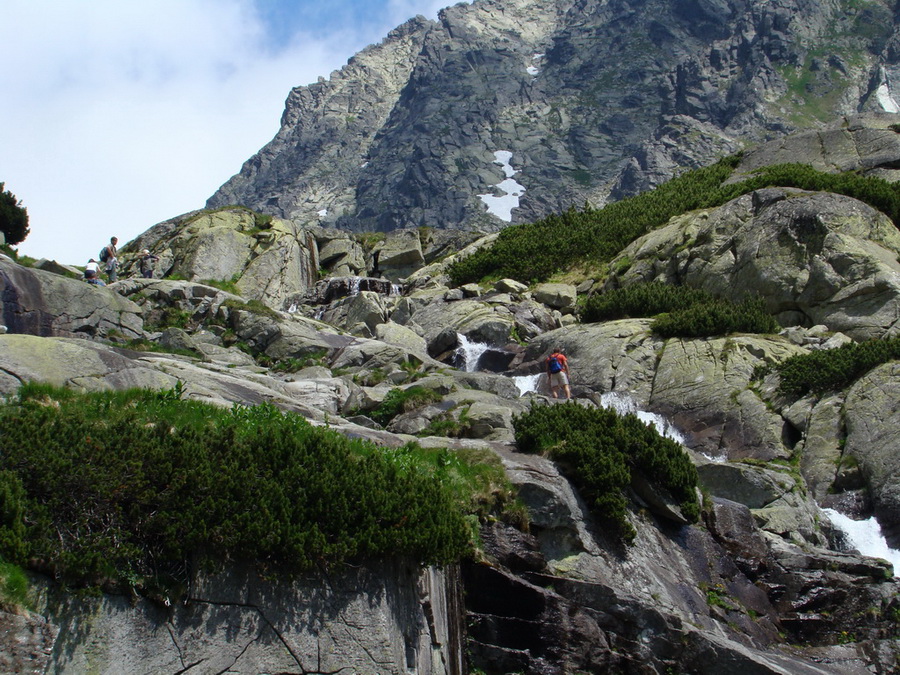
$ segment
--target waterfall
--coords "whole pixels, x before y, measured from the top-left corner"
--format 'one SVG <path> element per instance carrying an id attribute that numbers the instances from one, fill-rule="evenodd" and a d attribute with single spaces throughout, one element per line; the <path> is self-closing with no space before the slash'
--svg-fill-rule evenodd
<path id="1" fill-rule="evenodd" d="M 360 286 L 362 278 L 358 276 L 349 277 L 350 284 L 349 287 L 349 296 L 355 296 L 359 294 L 360 290 Z"/>
<path id="2" fill-rule="evenodd" d="M 512 378 L 520 392 L 520 396 L 524 396 L 526 394 L 536 392 L 541 373 L 531 375 L 515 376 Z"/>
<path id="3" fill-rule="evenodd" d="M 822 511 L 828 516 L 834 526 L 844 534 L 852 547 L 858 550 L 862 555 L 887 560 L 894 566 L 895 577 L 900 576 L 900 550 L 890 548 L 882 535 L 880 527 L 875 517 L 859 521 L 854 520 L 831 508 L 826 508 Z"/>
<path id="4" fill-rule="evenodd" d="M 459 360 L 462 364 L 462 369 L 468 372 L 475 372 L 477 367 L 479 358 L 490 347 L 486 343 L 471 342 L 465 335 L 457 334 L 458 345 L 456 353 Z"/>
<path id="5" fill-rule="evenodd" d="M 634 414 L 643 422 L 648 425 L 654 425 L 658 433 L 684 446 L 685 440 L 682 434 L 664 417 L 658 414 L 637 409 L 636 403 L 629 396 L 616 392 L 609 392 L 601 395 L 601 405 L 606 408 L 611 409 L 620 415 Z"/>

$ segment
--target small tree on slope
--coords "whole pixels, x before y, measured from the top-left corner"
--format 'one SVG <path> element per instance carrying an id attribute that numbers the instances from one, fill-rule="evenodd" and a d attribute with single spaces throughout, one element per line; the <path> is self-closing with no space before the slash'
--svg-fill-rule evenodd
<path id="1" fill-rule="evenodd" d="M 5 244 L 14 245 L 23 241 L 29 233 L 27 209 L 22 206 L 13 193 L 4 189 L 4 183 L 0 182 L 0 231 L 5 235 Z"/>

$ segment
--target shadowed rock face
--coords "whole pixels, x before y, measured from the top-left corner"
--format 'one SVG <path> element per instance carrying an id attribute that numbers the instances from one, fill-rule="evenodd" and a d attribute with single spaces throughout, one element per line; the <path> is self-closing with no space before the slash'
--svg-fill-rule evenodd
<path id="1" fill-rule="evenodd" d="M 103 337 L 112 330 L 130 338 L 142 335 L 142 309 L 109 287 L 99 287 L 40 270 L 29 270 L 18 265 L 5 256 L 0 256 L 0 297 L 3 303 L 2 321 L 9 331 L 47 337 L 55 336 L 66 337 Z"/>
<path id="2" fill-rule="evenodd" d="M 444 9 L 435 23 L 418 16 L 391 32 L 382 43 L 363 50 L 327 79 L 290 91 L 278 134 L 208 200 L 209 207 L 239 204 L 306 224 L 319 222 L 351 230 L 385 231 L 418 226 L 496 231 L 510 222 L 526 222 L 586 202 L 596 205 L 653 188 L 679 171 L 796 129 L 818 128 L 838 115 L 891 109 L 889 83 L 897 78 L 894 11 L 889 1 L 878 0 L 850 13 L 841 2 L 725 0 L 715 2 L 654 0 L 481 0 Z M 863 169 L 893 168 L 897 150 L 881 145 L 880 159 Z M 518 204 L 507 213 L 488 210 L 488 199 L 513 195 Z M 847 165 L 851 155 L 836 148 L 824 161 L 832 166 Z M 829 55 L 812 57 L 804 45 L 829 44 Z M 797 143 L 783 154 L 804 162 Z M 850 139 L 843 146 L 872 144 L 870 139 Z"/>
<path id="3" fill-rule="evenodd" d="M 46 579 L 34 578 L 35 588 L 41 590 L 38 611 L 13 614 L 0 607 L 0 665 L 4 672 L 177 672 L 181 671 L 251 673 L 324 673 L 328 672 L 391 673 L 415 672 L 424 675 L 463 675 L 457 568 L 420 570 L 401 561 L 390 561 L 363 568 L 337 570 L 288 580 L 262 579 L 237 567 L 218 575 L 196 574 L 188 602 L 165 607 L 162 602 L 110 594 L 74 600 Z"/>

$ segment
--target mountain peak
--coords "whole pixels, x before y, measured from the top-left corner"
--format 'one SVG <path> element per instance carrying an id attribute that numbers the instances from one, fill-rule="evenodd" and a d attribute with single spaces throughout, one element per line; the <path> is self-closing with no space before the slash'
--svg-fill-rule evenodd
<path id="1" fill-rule="evenodd" d="M 417 16 L 394 30 L 380 44 L 367 47 L 327 80 L 291 90 L 278 134 L 208 201 L 208 207 L 238 204 L 305 224 L 321 224 L 353 231 L 382 231 L 421 226 L 490 232 L 588 202 L 596 206 L 652 188 L 681 171 L 791 131 L 818 128 L 838 116 L 895 108 L 890 82 L 899 75 L 893 10 L 886 0 L 874 0 L 849 9 L 839 2 L 808 3 L 801 0 L 695 0 L 630 2 L 626 0 L 477 0 L 442 10 L 437 23 Z"/>

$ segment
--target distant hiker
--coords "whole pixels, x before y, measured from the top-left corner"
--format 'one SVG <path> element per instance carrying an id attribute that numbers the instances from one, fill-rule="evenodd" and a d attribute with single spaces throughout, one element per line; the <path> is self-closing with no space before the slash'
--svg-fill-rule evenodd
<path id="1" fill-rule="evenodd" d="M 90 258 L 88 262 L 85 267 L 84 276 L 85 279 L 98 277 L 99 273 L 99 264 L 94 258 Z"/>
<path id="2" fill-rule="evenodd" d="M 143 278 L 153 278 L 154 270 L 154 263 L 159 260 L 159 257 L 150 253 L 149 249 L 143 249 L 140 261 L 140 270 Z"/>
<path id="3" fill-rule="evenodd" d="M 84 277 L 84 281 L 94 285 L 103 286 L 107 285 L 99 278 L 100 268 L 99 264 L 95 259 L 91 258 L 85 267 Z"/>
<path id="4" fill-rule="evenodd" d="M 117 269 L 118 265 L 117 254 L 117 246 L 118 238 L 113 236 L 110 240 L 110 244 L 102 248 L 99 256 L 101 262 L 105 264 L 105 270 L 110 283 L 117 281 Z"/>
<path id="5" fill-rule="evenodd" d="M 562 353 L 562 349 L 557 346 L 546 360 L 546 369 L 552 397 L 557 399 L 559 389 L 562 388 L 565 394 L 566 399 L 570 401 L 571 397 L 569 378 L 569 369 L 566 356 Z"/>

